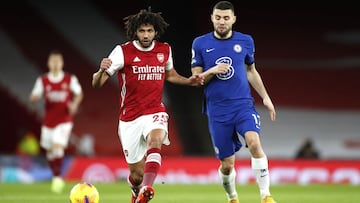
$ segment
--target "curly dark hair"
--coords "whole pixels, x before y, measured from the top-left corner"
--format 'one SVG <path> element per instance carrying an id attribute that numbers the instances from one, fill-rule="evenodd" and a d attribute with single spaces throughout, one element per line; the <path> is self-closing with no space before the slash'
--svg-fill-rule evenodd
<path id="1" fill-rule="evenodd" d="M 131 15 L 128 16 L 124 18 L 124 21 L 126 32 L 127 37 L 131 40 L 133 40 L 137 39 L 136 32 L 139 27 L 144 24 L 148 24 L 153 25 L 155 30 L 157 33 L 155 37 L 155 39 L 159 39 L 161 35 L 165 32 L 166 29 L 169 25 L 163 18 L 161 15 L 161 12 L 156 13 L 151 11 L 151 7 L 147 8 L 149 9 L 144 9 L 140 10 L 137 14 Z"/>

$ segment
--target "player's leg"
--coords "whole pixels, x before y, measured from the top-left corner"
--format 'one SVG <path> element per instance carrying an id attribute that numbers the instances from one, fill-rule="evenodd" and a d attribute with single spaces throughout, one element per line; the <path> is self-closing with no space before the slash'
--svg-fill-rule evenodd
<path id="1" fill-rule="evenodd" d="M 260 141 L 259 134 L 253 131 L 249 131 L 245 133 L 245 137 L 251 156 L 251 165 L 260 191 L 260 195 L 262 200 L 261 203 L 275 203 L 275 202 L 271 195 L 270 190 L 270 180 L 268 166 L 268 161 L 267 157 L 262 148 Z"/>
<path id="2" fill-rule="evenodd" d="M 143 185 L 147 185 L 151 186 L 154 182 L 161 165 L 161 147 L 165 138 L 166 134 L 166 132 L 162 129 L 155 129 L 151 131 L 147 137 L 147 150 L 146 157 L 144 174 Z"/>
<path id="3" fill-rule="evenodd" d="M 253 170 L 260 192 L 261 199 L 262 199 L 261 203 L 275 203 L 271 196 L 270 191 L 270 180 L 268 168 L 268 160 L 266 154 L 265 154 L 260 141 L 260 117 L 258 113 L 254 110 L 247 114 L 247 118 L 237 125 L 237 131 L 242 135 L 244 135 L 247 145 L 251 155 L 251 166 Z"/>
<path id="4" fill-rule="evenodd" d="M 143 117 L 145 125 L 144 133 L 144 137 L 146 141 L 146 155 L 145 162 L 144 175 L 141 188 L 137 199 L 137 203 L 145 203 L 152 199 L 154 195 L 154 190 L 152 186 L 154 183 L 162 162 L 161 148 L 163 144 L 169 144 L 168 133 L 168 114 L 164 112 L 156 113 L 155 114 L 149 115 Z"/>
<path id="5" fill-rule="evenodd" d="M 236 189 L 236 171 L 234 167 L 235 159 L 235 154 L 231 156 L 223 159 L 221 159 L 221 164 L 218 171 L 224 189 L 225 189 L 229 203 L 238 203 L 238 197 Z"/>
<path id="6" fill-rule="evenodd" d="M 248 146 L 251 156 L 251 165 L 258 184 L 260 190 L 260 194 L 262 198 L 266 198 L 264 197 L 271 194 L 269 190 L 270 184 L 268 168 L 268 161 L 266 156 L 262 148 L 260 143 L 259 136 L 256 132 L 252 131 L 249 131 L 245 133 L 245 138 L 247 142 Z"/>
<path id="7" fill-rule="evenodd" d="M 53 148 L 52 138 L 54 134 L 54 128 L 49 128 L 45 126 L 42 126 L 41 131 L 40 143 L 41 147 L 45 149 L 46 151 L 46 158 L 49 166 L 52 172 L 53 176 L 51 184 L 51 191 L 55 193 L 60 193 L 62 189 L 61 186 L 61 179 L 59 178 L 60 172 L 58 169 L 56 162 L 56 157 L 54 153 Z"/>
<path id="8" fill-rule="evenodd" d="M 65 183 L 61 175 L 61 171 L 63 163 L 64 155 L 64 146 L 63 146 L 59 144 L 53 144 L 51 150 L 47 153 L 51 155 L 50 156 L 49 163 L 53 173 L 53 177 L 51 186 L 51 190 L 55 193 L 61 193 L 65 185 Z"/>
<path id="9" fill-rule="evenodd" d="M 122 147 L 124 155 L 130 171 L 128 178 L 128 182 L 132 192 L 131 197 L 131 203 L 134 203 L 138 195 L 143 178 L 145 162 L 146 147 L 146 143 L 142 135 L 142 126 L 139 117 L 138 119 L 128 122 L 119 121 L 118 132 L 119 137 Z"/>
<path id="10" fill-rule="evenodd" d="M 71 123 L 63 125 L 61 124 L 53 128 L 49 128 L 45 126 L 42 126 L 41 133 L 40 143 L 41 147 L 46 150 L 46 157 L 50 168 L 52 172 L 53 176 L 51 187 L 51 190 L 56 193 L 61 193 L 65 184 L 61 176 L 61 171 L 64 155 L 64 149 L 66 148 L 69 138 L 72 127 Z"/>
<path id="11" fill-rule="evenodd" d="M 49 152 L 51 158 L 50 165 L 52 169 L 54 177 L 53 176 L 52 187 L 52 191 L 56 193 L 61 193 L 65 185 L 61 172 L 63 164 L 65 154 L 65 150 L 68 145 L 69 140 L 71 133 L 71 132 L 73 125 L 70 121 L 69 123 L 64 123 L 60 124 L 53 129 L 53 133 L 51 139 L 51 148 Z"/>
<path id="12" fill-rule="evenodd" d="M 135 203 L 137 197 L 140 189 L 140 186 L 142 182 L 144 173 L 145 159 L 143 158 L 140 162 L 129 164 L 128 165 L 130 172 L 130 173 L 127 180 L 130 186 L 132 194 L 131 199 L 131 203 Z"/>
<path id="13" fill-rule="evenodd" d="M 234 136 L 234 125 L 229 125 L 222 122 L 218 122 L 210 118 L 208 118 L 209 129 L 216 156 L 220 161 L 219 174 L 221 182 L 226 193 L 227 198 L 229 202 L 234 203 L 238 203 L 238 197 L 236 189 L 236 171 L 234 167 L 235 159 L 235 152 L 240 148 L 234 144 L 233 134 Z"/>
<path id="14" fill-rule="evenodd" d="M 161 165 L 161 147 L 165 138 L 166 132 L 162 129 L 155 129 L 151 131 L 147 137 L 147 149 L 145 161 L 144 173 L 143 178 L 142 185 L 139 191 L 138 196 L 135 202 L 138 203 L 145 203 L 151 200 L 154 196 L 154 190 L 152 186 L 154 183 L 156 177 Z"/>

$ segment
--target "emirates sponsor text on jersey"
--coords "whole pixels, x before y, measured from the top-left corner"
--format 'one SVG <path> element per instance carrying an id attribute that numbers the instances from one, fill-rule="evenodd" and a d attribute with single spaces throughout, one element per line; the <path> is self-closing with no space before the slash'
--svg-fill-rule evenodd
<path id="1" fill-rule="evenodd" d="M 165 67 L 163 66 L 156 66 L 147 65 L 143 66 L 132 66 L 133 72 L 134 74 L 138 74 L 138 80 L 162 80 L 162 76 L 165 72 Z"/>
<path id="2" fill-rule="evenodd" d="M 68 92 L 66 91 L 60 90 L 62 91 L 56 91 L 52 90 L 54 91 L 48 92 L 46 96 L 49 101 L 52 102 L 65 102 L 67 98 L 68 94 Z"/>

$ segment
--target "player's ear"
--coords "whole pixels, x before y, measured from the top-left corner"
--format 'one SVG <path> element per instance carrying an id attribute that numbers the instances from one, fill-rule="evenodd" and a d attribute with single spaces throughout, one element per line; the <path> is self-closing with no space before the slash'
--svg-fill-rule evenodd
<path id="1" fill-rule="evenodd" d="M 211 23 L 214 23 L 214 15 L 212 13 L 210 16 Z"/>

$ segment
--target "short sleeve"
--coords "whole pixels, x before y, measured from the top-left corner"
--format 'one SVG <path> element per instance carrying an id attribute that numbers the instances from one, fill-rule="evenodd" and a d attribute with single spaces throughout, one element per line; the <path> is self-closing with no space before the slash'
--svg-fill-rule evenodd
<path id="1" fill-rule="evenodd" d="M 77 77 L 74 75 L 71 76 L 70 86 L 70 90 L 76 95 L 78 95 L 82 93 L 82 88 L 79 82 Z"/>
<path id="2" fill-rule="evenodd" d="M 172 51 L 170 45 L 169 47 L 169 55 L 167 63 L 166 61 L 166 65 L 165 69 L 168 70 L 172 69 L 174 67 L 173 62 Z"/>
<path id="3" fill-rule="evenodd" d="M 35 96 L 41 96 L 43 94 L 44 90 L 42 82 L 41 77 L 38 77 L 36 80 L 33 88 L 31 94 Z"/>
<path id="4" fill-rule="evenodd" d="M 246 48 L 247 52 L 245 58 L 245 64 L 250 65 L 254 63 L 255 61 L 254 52 L 255 54 L 255 48 L 253 39 L 250 35 L 249 38 L 248 43 Z"/>
<path id="5" fill-rule="evenodd" d="M 116 72 L 124 67 L 124 56 L 122 48 L 120 45 L 117 45 L 112 51 L 109 56 L 108 58 L 110 58 L 112 62 L 112 65 L 105 71 L 111 76 Z"/>
<path id="6" fill-rule="evenodd" d="M 201 53 L 201 49 L 200 45 L 199 38 L 195 38 L 192 44 L 192 50 L 191 50 L 192 52 L 191 67 L 201 66 L 201 67 L 203 66 L 203 62 Z"/>

